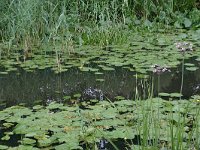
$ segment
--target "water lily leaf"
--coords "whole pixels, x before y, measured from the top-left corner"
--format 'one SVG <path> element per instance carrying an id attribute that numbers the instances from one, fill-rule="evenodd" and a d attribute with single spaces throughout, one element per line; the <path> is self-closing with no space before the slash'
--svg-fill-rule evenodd
<path id="1" fill-rule="evenodd" d="M 116 96 L 115 99 L 120 100 L 124 100 L 126 98 L 122 96 Z"/>
<path id="2" fill-rule="evenodd" d="M 104 79 L 96 79 L 96 81 L 103 82 L 106 80 Z"/>
<path id="3" fill-rule="evenodd" d="M 18 150 L 39 150 L 39 149 L 30 145 L 21 145 L 17 147 L 14 147 L 14 150 L 15 150 L 15 148 Z M 10 149 L 10 148 L 9 147 L 9 149 Z"/>
<path id="4" fill-rule="evenodd" d="M 36 142 L 36 140 L 28 138 L 23 138 L 21 142 L 23 145 L 34 145 Z"/>
<path id="5" fill-rule="evenodd" d="M 68 100 L 71 99 L 71 96 L 64 96 L 63 98 L 64 100 Z"/>
<path id="6" fill-rule="evenodd" d="M 111 71 L 116 70 L 114 68 L 110 67 L 103 66 L 105 67 L 101 68 L 105 71 Z"/>
<path id="7" fill-rule="evenodd" d="M 10 136 L 7 134 L 0 139 L 2 140 L 6 140 L 6 141 L 10 139 Z"/>
<path id="8" fill-rule="evenodd" d="M 185 33 L 180 33 L 178 36 L 178 38 L 183 39 L 187 38 L 189 36 Z"/>
<path id="9" fill-rule="evenodd" d="M 54 102 L 50 103 L 46 108 L 51 110 L 54 109 L 58 109 L 64 105 L 60 103 L 61 104 Z"/>
<path id="10" fill-rule="evenodd" d="M 183 65 L 190 67 L 194 66 L 194 64 L 190 63 L 186 63 Z"/>
<path id="11" fill-rule="evenodd" d="M 171 93 L 170 96 L 173 97 L 181 97 L 183 95 L 179 93 Z"/>
<path id="12" fill-rule="evenodd" d="M 37 135 L 38 134 L 34 132 L 30 132 L 30 133 L 25 134 L 25 137 L 33 137 Z"/>
<path id="13" fill-rule="evenodd" d="M 117 114 L 117 109 L 115 108 L 109 108 L 103 112 L 102 111 L 102 115 L 103 117 L 108 119 L 109 118 L 115 118 Z"/>
<path id="14" fill-rule="evenodd" d="M 152 26 L 152 22 L 150 22 L 147 18 L 144 22 L 144 25 L 148 27 Z"/>
<path id="15" fill-rule="evenodd" d="M 95 75 L 101 75 L 105 73 L 99 72 L 95 72 Z"/>
<path id="16" fill-rule="evenodd" d="M 181 29 L 179 28 L 183 28 L 182 27 L 178 21 L 177 20 L 174 24 L 175 27 Z"/>
<path id="17" fill-rule="evenodd" d="M 194 60 L 199 61 L 200 61 L 200 57 L 199 57 Z"/>
<path id="18" fill-rule="evenodd" d="M 43 106 L 39 105 L 37 105 L 33 107 L 34 110 L 38 110 L 43 108 Z"/>
<path id="19" fill-rule="evenodd" d="M 2 145 L 0 145 L 0 149 L 3 150 L 9 149 L 8 148 L 8 146 Z"/>
<path id="20" fill-rule="evenodd" d="M 184 22 L 184 26 L 187 28 L 191 27 L 192 23 L 190 19 L 186 18 L 185 18 Z"/>
<path id="21" fill-rule="evenodd" d="M 0 75 L 7 75 L 9 73 L 7 72 L 2 72 L 4 71 L 0 72 Z"/>
<path id="22" fill-rule="evenodd" d="M 73 95 L 75 98 L 80 98 L 81 96 L 82 95 L 78 93 Z"/>
<path id="23" fill-rule="evenodd" d="M 71 143 L 66 143 L 62 144 L 58 146 L 55 147 L 56 150 L 64 150 L 68 149 L 73 150 L 83 150 L 83 148 L 78 145 L 74 144 L 73 146 Z"/>
<path id="24" fill-rule="evenodd" d="M 167 97 L 171 95 L 168 93 L 159 93 L 159 96 L 164 96 L 165 97 L 166 96 Z"/>
<path id="25" fill-rule="evenodd" d="M 38 142 L 38 146 L 41 147 L 46 147 L 51 145 L 52 143 L 53 142 L 49 139 L 45 138 L 44 139 L 40 139 L 36 142 Z"/>
<path id="26" fill-rule="evenodd" d="M 191 71 L 195 71 L 200 68 L 197 67 L 186 67 L 186 70 Z"/>
<path id="27" fill-rule="evenodd" d="M 81 67 L 80 70 L 82 71 L 86 71 L 84 72 L 90 71 L 90 68 L 88 67 Z"/>
<path id="28" fill-rule="evenodd" d="M 3 125 L 5 128 L 9 128 L 13 126 L 15 124 L 11 123 L 3 123 Z"/>

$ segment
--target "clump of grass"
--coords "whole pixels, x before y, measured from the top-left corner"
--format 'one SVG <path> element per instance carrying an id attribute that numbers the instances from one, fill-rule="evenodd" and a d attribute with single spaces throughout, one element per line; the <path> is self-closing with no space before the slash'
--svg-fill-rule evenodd
<path id="1" fill-rule="evenodd" d="M 164 22 L 162 23 L 170 24 L 176 11 L 184 12 L 189 11 L 193 8 L 197 8 L 196 0 L 174 0 L 166 1 L 162 0 L 158 1 L 150 0 L 142 0 L 126 1 L 106 0 L 102 1 L 94 0 L 84 0 L 82 1 L 76 0 L 72 2 L 61 0 L 47 0 L 43 1 L 37 0 L 25 0 L 23 1 L 9 0 L 1 2 L 0 11 L 1 18 L 0 25 L 0 40 L 3 42 L 9 41 L 9 44 L 14 45 L 23 45 L 25 41 L 29 41 L 29 43 L 36 44 L 43 42 L 49 42 L 56 37 L 65 40 L 69 38 L 73 39 L 74 44 L 97 44 L 104 45 L 112 43 L 122 43 L 126 40 L 127 32 L 130 27 L 134 29 L 134 21 L 140 19 L 145 20 Z M 189 16 L 195 16 L 191 12 Z M 128 25 L 129 28 L 124 27 Z"/>

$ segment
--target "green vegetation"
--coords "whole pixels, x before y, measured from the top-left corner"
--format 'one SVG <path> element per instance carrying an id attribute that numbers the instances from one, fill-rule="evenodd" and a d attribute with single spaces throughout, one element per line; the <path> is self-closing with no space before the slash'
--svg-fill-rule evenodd
<path id="1" fill-rule="evenodd" d="M 152 31 L 158 28 L 156 27 L 163 28 L 173 26 L 177 28 L 197 28 L 200 26 L 199 21 L 200 11 L 198 10 L 199 4 L 197 0 L 151 0 L 118 0 L 105 0 L 101 1 L 97 0 L 76 0 L 72 1 L 60 0 L 47 0 L 43 1 L 37 0 L 25 0 L 23 1 L 9 0 L 1 2 L 0 11 L 1 20 L 0 23 L 0 40 L 5 43 L 8 42 L 9 46 L 15 45 L 22 46 L 27 49 L 31 47 L 40 45 L 41 43 L 46 44 L 49 42 L 57 41 L 63 45 L 72 46 L 76 44 L 80 45 L 85 44 L 91 44 L 104 45 L 120 43 L 124 43 L 127 39 L 128 35 L 137 30 L 140 30 L 141 26 Z"/>
<path id="2" fill-rule="evenodd" d="M 71 95 L 62 95 L 63 99 L 60 103 L 45 99 L 45 105 L 41 104 L 44 100 L 38 100 L 39 105 L 31 107 L 25 107 L 26 103 L 6 108 L 0 111 L 0 149 L 17 149 L 21 150 L 36 149 L 54 149 L 58 150 L 75 149 L 92 149 L 97 150 L 101 140 L 106 140 L 113 149 L 154 150 L 177 150 L 192 149 L 196 150 L 200 149 L 200 108 L 199 83 L 197 83 L 192 97 L 184 100 L 183 89 L 185 72 L 199 72 L 200 50 L 200 4 L 198 0 L 72 0 L 3 0 L 0 7 L 0 81 L 5 79 L 11 72 L 20 75 L 21 68 L 27 72 L 44 71 L 50 69 L 59 75 L 72 69 L 79 69 L 84 72 L 92 72 L 95 77 L 95 82 L 107 84 L 102 75 L 113 71 L 117 68 L 122 68 L 134 73 L 136 79 L 134 93 L 135 98 L 128 100 L 120 94 L 111 100 L 107 98 L 103 100 L 89 99 L 83 102 L 79 101 L 83 94 L 76 91 Z M 177 73 L 181 72 L 180 89 L 176 92 L 166 92 L 160 89 L 162 83 L 161 74 L 173 70 Z M 0 100 L 0 109 L 9 102 Z M 157 84 L 157 95 L 154 94 L 154 84 Z M 142 86 L 143 91 L 139 94 L 138 85 Z M 62 89 L 57 89 L 56 94 L 61 94 Z M 117 146 L 120 142 L 124 143 L 123 147 Z M 63 105 L 69 101 L 73 105 Z M 44 88 L 39 87 L 44 94 Z M 13 140 L 15 144 L 8 144 Z M 139 78 L 144 79 L 139 82 Z M 147 80 L 151 80 L 150 85 Z M 66 87 L 70 89 L 66 82 Z M 176 73 L 170 75 L 176 76 Z M 154 82 L 157 77 L 157 83 Z"/>
<path id="3" fill-rule="evenodd" d="M 142 33 L 133 33 L 129 40 L 129 44 L 113 45 L 108 46 L 105 48 L 101 48 L 98 46 L 84 46 L 74 47 L 70 52 L 59 44 L 55 45 L 43 46 L 38 49 L 30 51 L 27 56 L 23 50 L 12 50 L 12 53 L 9 53 L 7 47 L 2 47 L 3 50 L 0 63 L 3 68 L 0 72 L 0 74 L 5 74 L 9 72 L 17 71 L 16 66 L 20 67 L 27 71 L 32 72 L 36 69 L 43 70 L 46 68 L 50 68 L 56 73 L 66 72 L 71 68 L 77 68 L 83 71 L 87 71 L 94 72 L 94 74 L 101 74 L 102 71 L 110 71 L 115 70 L 115 67 L 122 67 L 128 70 L 133 71 L 144 74 L 153 70 L 152 66 L 156 64 L 160 65 L 162 67 L 176 68 L 183 61 L 179 61 L 186 59 L 194 57 L 199 57 L 200 53 L 199 48 L 200 30 L 193 31 L 173 33 Z M 193 51 L 186 51 L 184 55 L 176 47 L 175 42 L 180 42 L 185 40 L 192 41 L 193 47 L 192 45 Z M 185 66 L 187 71 L 194 71 L 199 68 L 193 64 L 189 65 L 187 63 Z M 182 64 L 184 68 L 184 61 Z"/>
<path id="4" fill-rule="evenodd" d="M 81 109 L 77 106 L 64 106 L 63 104 L 53 103 L 46 107 L 40 105 L 36 105 L 31 109 L 20 106 L 14 106 L 6 109 L 0 112 L 0 119 L 4 122 L 2 128 L 5 130 L 4 135 L 1 140 L 8 140 L 15 134 L 21 137 L 19 141 L 21 143 L 19 149 L 35 149 L 39 148 L 58 149 L 83 149 L 82 146 L 86 146 L 86 149 L 97 149 L 99 140 L 103 138 L 109 141 L 114 141 L 120 139 L 126 143 L 126 147 L 130 149 L 142 149 L 146 148 L 154 150 L 167 148 L 172 149 L 189 149 L 194 147 L 199 150 L 200 140 L 200 129 L 199 106 L 198 97 L 194 97 L 194 99 L 178 101 L 166 101 L 159 98 L 155 98 L 144 101 L 138 101 L 122 100 L 111 103 L 112 102 L 102 101 L 92 106 L 84 102 L 82 104 L 86 109 Z M 133 142 L 136 136 L 140 137 L 137 142 Z M 5 146 L 5 149 L 9 148 Z"/>

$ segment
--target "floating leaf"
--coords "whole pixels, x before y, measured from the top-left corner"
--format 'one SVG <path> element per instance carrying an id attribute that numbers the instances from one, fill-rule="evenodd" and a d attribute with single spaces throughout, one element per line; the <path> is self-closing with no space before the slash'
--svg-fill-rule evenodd
<path id="1" fill-rule="evenodd" d="M 192 23 L 190 19 L 186 18 L 185 18 L 184 22 L 184 26 L 187 28 L 191 27 Z"/>
<path id="2" fill-rule="evenodd" d="M 64 100 L 68 100 L 71 99 L 71 96 L 64 96 L 63 98 Z"/>
<path id="3" fill-rule="evenodd" d="M 77 93 L 79 94 L 76 94 L 72 95 L 76 98 L 80 98 L 81 96 L 81 94 Z"/>
<path id="4" fill-rule="evenodd" d="M 2 140 L 6 140 L 6 141 L 10 139 L 10 137 L 7 133 L 5 136 L 0 139 Z"/>
<path id="5" fill-rule="evenodd" d="M 21 142 L 23 145 L 34 145 L 36 142 L 36 140 L 28 138 L 23 138 Z"/>
<path id="6" fill-rule="evenodd" d="M 96 79 L 96 81 L 103 82 L 106 80 L 104 79 Z"/>
<path id="7" fill-rule="evenodd" d="M 159 96 L 167 97 L 171 95 L 168 93 L 159 93 Z"/>
<path id="8" fill-rule="evenodd" d="M 115 99 L 120 100 L 124 100 L 126 98 L 122 96 L 116 96 Z"/>
<path id="9" fill-rule="evenodd" d="M 41 147 L 46 147 L 51 145 L 52 143 L 53 142 L 49 139 L 46 138 L 38 140 L 38 146 Z"/>
<path id="10" fill-rule="evenodd" d="M 43 108 L 43 106 L 39 105 L 37 105 L 33 107 L 34 110 L 38 110 Z"/>
<path id="11" fill-rule="evenodd" d="M 186 67 L 186 70 L 191 71 L 195 71 L 200 68 L 197 67 Z"/>
<path id="12" fill-rule="evenodd" d="M 173 97 L 181 97 L 183 95 L 179 93 L 171 93 L 170 96 Z"/>
<path id="13" fill-rule="evenodd" d="M 8 148 L 8 146 L 2 145 L 0 145 L 0 149 L 3 150 L 9 149 Z"/>
<path id="14" fill-rule="evenodd" d="M 190 67 L 194 66 L 194 64 L 190 63 L 186 63 L 183 65 Z"/>
<path id="15" fill-rule="evenodd" d="M 9 128 L 13 126 L 15 124 L 11 123 L 3 123 L 3 126 L 7 128 Z"/>

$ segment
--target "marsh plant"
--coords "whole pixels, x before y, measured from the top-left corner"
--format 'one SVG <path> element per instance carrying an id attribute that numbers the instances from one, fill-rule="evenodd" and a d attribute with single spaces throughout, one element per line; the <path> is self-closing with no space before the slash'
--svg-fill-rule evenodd
<path id="1" fill-rule="evenodd" d="M 188 42 L 179 42 L 175 43 L 176 47 L 178 50 L 182 55 L 182 68 L 181 72 L 182 70 L 181 75 L 182 73 L 181 81 L 180 94 L 182 95 L 184 80 L 184 67 L 185 57 L 185 53 L 193 51 L 193 44 Z M 180 98 L 181 100 L 181 97 Z"/>
<path id="2" fill-rule="evenodd" d="M 186 1 L 178 0 L 174 1 L 174 0 L 167 1 L 163 0 L 158 1 L 152 0 L 137 0 L 133 1 L 127 0 L 122 1 L 110 0 L 98 1 L 100 0 L 74 0 L 73 2 L 62 0 L 47 0 L 43 1 L 37 0 L 32 0 L 18 1 L 9 0 L 5 1 L 2 1 L 0 8 L 0 14 L 1 18 L 0 25 L 0 33 L 1 41 L 10 45 L 21 45 L 29 39 L 32 46 L 35 44 L 50 44 L 55 35 L 62 40 L 73 39 L 73 42 L 79 45 L 84 44 L 98 44 L 105 45 L 113 43 L 122 43 L 127 40 L 126 36 L 130 34 L 129 30 L 135 30 L 140 26 L 147 27 L 148 29 L 152 28 L 152 25 L 161 24 L 160 26 L 173 25 L 180 28 L 182 27 L 189 28 L 193 26 L 195 27 L 199 25 L 199 17 L 200 11 L 198 10 L 199 4 L 196 0 L 184 0 Z"/>
<path id="3" fill-rule="evenodd" d="M 158 77 L 157 92 L 159 95 L 160 91 L 160 83 L 161 85 L 160 80 L 160 75 L 166 72 L 171 72 L 171 71 L 169 67 L 165 65 L 163 66 L 156 64 L 154 65 L 152 65 L 151 68 L 153 69 L 153 73 L 155 73 Z M 153 80 L 152 82 L 154 82 Z"/>

